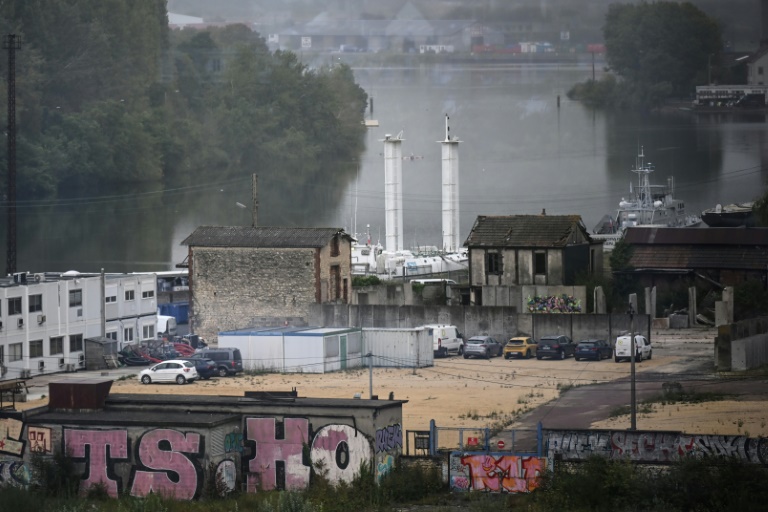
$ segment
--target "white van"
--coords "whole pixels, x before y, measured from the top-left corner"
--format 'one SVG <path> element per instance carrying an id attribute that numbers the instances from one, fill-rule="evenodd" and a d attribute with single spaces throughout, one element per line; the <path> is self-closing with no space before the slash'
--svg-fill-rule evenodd
<path id="1" fill-rule="evenodd" d="M 428 334 L 433 339 L 433 347 L 434 357 L 446 357 L 451 353 L 458 355 L 463 354 L 464 343 L 463 339 L 456 326 L 450 325 L 445 325 L 433 324 L 423 326 L 428 330 Z"/>
<path id="2" fill-rule="evenodd" d="M 623 360 L 631 361 L 631 356 L 632 358 L 630 335 L 627 334 L 617 337 L 614 349 L 615 362 L 619 362 Z M 652 348 L 650 340 L 641 335 L 635 335 L 635 361 L 640 362 L 646 359 L 652 359 Z"/>
<path id="3" fill-rule="evenodd" d="M 157 328 L 156 330 L 158 338 L 169 337 L 175 336 L 177 332 L 177 325 L 176 318 L 173 316 L 161 315 L 157 314 Z"/>

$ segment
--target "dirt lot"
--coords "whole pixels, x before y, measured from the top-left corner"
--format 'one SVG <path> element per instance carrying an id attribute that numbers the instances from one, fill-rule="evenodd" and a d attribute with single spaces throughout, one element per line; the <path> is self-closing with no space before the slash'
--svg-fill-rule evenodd
<path id="1" fill-rule="evenodd" d="M 611 359 L 598 362 L 546 360 L 463 359 L 459 356 L 436 360 L 434 367 L 417 369 L 373 369 L 373 394 L 385 400 L 392 393 L 395 399 L 408 400 L 403 409 L 404 430 L 427 429 L 432 418 L 440 426 L 482 427 L 502 424 L 520 427 L 520 414 L 543 405 L 556 410 L 561 390 L 596 383 L 626 380 L 630 373 L 630 363 L 616 363 Z M 747 434 L 752 437 L 768 436 L 768 386 L 765 379 L 757 383 L 751 382 L 728 400 L 697 404 L 653 405 L 653 411 L 643 406 L 638 408 L 638 428 L 727 435 Z M 276 374 L 215 378 L 182 386 L 171 384 L 142 385 L 133 377 L 113 382 L 112 393 L 122 393 L 240 395 L 247 390 L 289 390 L 295 387 L 301 397 L 351 398 L 358 392 L 364 399 L 369 397 L 369 371 L 364 369 L 322 375 L 304 374 Z M 712 345 L 714 331 L 664 331 L 651 334 L 654 344 L 653 359 L 636 365 L 637 382 L 649 382 L 684 381 L 688 379 L 705 379 L 696 385 L 699 391 L 724 392 L 723 384 L 713 380 Z M 608 420 L 609 412 L 604 410 L 591 426 L 595 428 L 629 428 L 628 415 Z M 27 407 L 44 404 L 44 399 L 23 404 Z M 600 404 L 590 404 L 587 397 L 584 408 L 589 409 Z M 123 373 L 131 374 L 132 370 L 124 368 Z"/>

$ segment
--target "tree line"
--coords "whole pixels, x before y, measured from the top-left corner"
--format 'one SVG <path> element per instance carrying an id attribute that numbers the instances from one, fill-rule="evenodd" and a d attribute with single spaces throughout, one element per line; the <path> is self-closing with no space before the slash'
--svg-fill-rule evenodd
<path id="1" fill-rule="evenodd" d="M 355 83 L 351 68 L 341 64 L 311 70 L 291 52 L 270 53 L 262 37 L 243 24 L 201 31 L 172 31 L 168 29 L 166 0 L 27 0 L 20 2 L 0 0 L 2 34 L 15 34 L 23 43 L 16 55 L 17 193 L 19 200 L 74 196 L 154 181 L 182 187 L 200 180 L 214 181 L 252 174 L 303 183 L 318 179 L 318 175 L 355 160 L 363 148 L 365 128 L 362 123 L 368 95 Z M 3 78 L 9 76 L 8 59 L 0 59 Z M 6 148 L 3 144 L 0 168 L 6 174 Z M 7 97 L 7 81 L 3 79 L 2 94 Z M 1 111 L 5 119 L 7 105 L 4 101 Z"/>

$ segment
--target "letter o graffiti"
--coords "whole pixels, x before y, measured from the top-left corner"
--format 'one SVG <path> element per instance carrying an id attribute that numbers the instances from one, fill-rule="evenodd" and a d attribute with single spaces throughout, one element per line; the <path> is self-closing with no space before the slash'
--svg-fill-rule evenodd
<path id="1" fill-rule="evenodd" d="M 350 454 L 349 453 L 349 445 L 344 441 L 340 441 L 336 448 L 336 465 L 342 470 L 347 468 L 349 463 Z"/>
<path id="2" fill-rule="evenodd" d="M 331 482 L 337 482 L 344 481 L 350 484 L 362 463 L 372 464 L 373 458 L 373 447 L 371 441 L 359 431 L 350 426 L 335 424 L 325 426 L 317 431 L 312 441 L 310 456 L 313 464 L 321 463 L 327 470 L 327 476 Z"/>

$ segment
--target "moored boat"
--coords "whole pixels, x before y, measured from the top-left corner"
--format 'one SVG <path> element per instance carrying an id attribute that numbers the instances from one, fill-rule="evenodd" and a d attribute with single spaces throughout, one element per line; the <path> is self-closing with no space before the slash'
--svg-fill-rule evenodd
<path id="1" fill-rule="evenodd" d="M 703 211 L 701 216 L 704 223 L 711 227 L 755 227 L 755 217 L 753 209 L 754 202 L 745 202 L 726 205 L 717 204 L 714 208 L 707 209 Z"/>
<path id="2" fill-rule="evenodd" d="M 622 236 L 627 227 L 695 227 L 701 223 L 701 218 L 696 215 L 691 215 L 686 212 L 684 201 L 674 197 L 674 178 L 669 176 L 667 185 L 651 185 L 650 180 L 650 174 L 656 170 L 653 165 L 644 161 L 644 152 L 641 146 L 636 159 L 636 166 L 630 171 L 638 175 L 638 182 L 635 188 L 630 182 L 630 193 L 629 198 L 622 198 L 616 215 L 605 215 L 593 230 L 592 239 L 603 240 L 605 249 L 609 251 Z"/>

